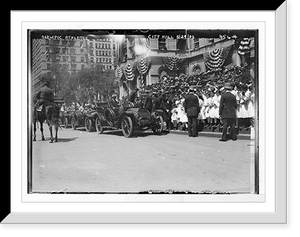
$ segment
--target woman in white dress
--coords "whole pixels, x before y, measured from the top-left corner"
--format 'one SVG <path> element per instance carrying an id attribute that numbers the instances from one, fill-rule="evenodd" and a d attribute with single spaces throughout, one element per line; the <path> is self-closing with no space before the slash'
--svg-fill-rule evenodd
<path id="1" fill-rule="evenodd" d="M 179 110 L 178 106 L 180 102 L 177 100 L 175 103 L 175 107 L 171 110 L 172 116 L 171 114 L 171 119 L 173 126 L 173 127 L 176 131 L 178 129 L 179 115 L 178 117 Z"/>
<path id="2" fill-rule="evenodd" d="M 213 98 L 213 114 L 214 124 L 214 128 L 219 127 L 220 123 L 219 114 L 220 100 L 221 96 L 219 91 L 217 90 L 216 89 L 215 94 Z"/>
<path id="3" fill-rule="evenodd" d="M 210 128 L 212 124 L 213 110 L 212 111 L 213 106 L 212 93 L 210 92 L 209 91 L 206 103 L 206 107 L 205 112 L 207 120 L 207 126 Z"/>
<path id="4" fill-rule="evenodd" d="M 207 98 L 205 94 L 203 92 L 202 97 L 203 97 L 203 101 L 200 111 L 199 116 L 203 123 L 205 123 L 206 116 L 205 109 L 206 111 L 207 102 Z"/>
<path id="5" fill-rule="evenodd" d="M 186 113 L 184 109 L 183 102 L 184 104 L 184 98 L 182 97 L 178 105 L 178 112 L 179 122 L 182 123 L 183 126 L 183 130 L 186 130 L 187 128 L 188 119 Z"/>

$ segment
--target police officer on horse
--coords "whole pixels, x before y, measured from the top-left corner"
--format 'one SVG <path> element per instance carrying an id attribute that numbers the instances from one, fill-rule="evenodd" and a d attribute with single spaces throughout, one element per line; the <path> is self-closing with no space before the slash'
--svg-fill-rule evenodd
<path id="1" fill-rule="evenodd" d="M 42 136 L 42 140 L 46 140 L 44 139 L 43 128 L 43 123 L 46 119 L 49 127 L 50 133 L 50 142 L 53 142 L 53 140 L 58 141 L 57 137 L 57 133 L 59 124 L 59 108 L 54 102 L 54 94 L 51 88 L 50 89 L 50 84 L 47 80 L 46 82 L 44 82 L 42 87 L 38 92 L 35 97 L 36 97 L 37 101 L 34 106 L 34 110 L 33 121 L 34 126 L 33 131 L 34 129 L 34 134 L 33 141 L 37 140 L 36 139 L 36 122 L 38 121 L 40 124 L 40 128 Z M 54 125 L 55 129 L 55 138 L 53 138 L 52 129 L 52 125 Z M 43 108 L 49 104 L 50 104 L 51 105 L 47 108 Z"/>
<path id="2" fill-rule="evenodd" d="M 53 91 L 50 87 L 50 83 L 51 82 L 47 81 L 43 83 L 43 87 L 40 89 L 36 95 L 37 100 L 36 107 L 39 111 L 40 110 L 39 108 L 43 105 L 50 102 L 54 102 L 54 95 Z"/>

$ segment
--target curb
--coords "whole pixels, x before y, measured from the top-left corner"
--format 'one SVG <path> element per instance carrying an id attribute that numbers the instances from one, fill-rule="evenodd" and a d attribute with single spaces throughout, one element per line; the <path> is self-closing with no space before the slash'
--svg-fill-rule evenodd
<path id="1" fill-rule="evenodd" d="M 223 133 L 218 132 L 214 132 L 200 131 L 202 132 L 198 132 L 198 136 L 200 137 L 204 136 L 202 137 L 212 137 L 221 138 L 222 134 Z M 238 134 L 237 137 L 238 141 L 239 139 L 242 140 L 250 140 L 251 138 L 250 134 Z M 188 135 L 187 131 L 171 130 L 170 129 L 170 133 L 183 135 L 187 136 Z"/>

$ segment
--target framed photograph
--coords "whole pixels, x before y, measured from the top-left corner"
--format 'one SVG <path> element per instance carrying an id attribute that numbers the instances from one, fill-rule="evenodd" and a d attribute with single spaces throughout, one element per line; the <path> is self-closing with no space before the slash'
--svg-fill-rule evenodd
<path id="1" fill-rule="evenodd" d="M 59 11 L 11 12 L 11 91 L 12 108 L 21 104 L 21 118 L 11 109 L 11 178 L 11 210 L 1 223 L 286 223 L 286 112 L 286 56 L 286 1 L 274 11 L 110 11 L 71 12 Z"/>

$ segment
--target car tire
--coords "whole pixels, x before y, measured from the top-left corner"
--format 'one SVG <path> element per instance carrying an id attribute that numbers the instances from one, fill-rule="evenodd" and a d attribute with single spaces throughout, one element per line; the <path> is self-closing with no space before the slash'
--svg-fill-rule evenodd
<path id="1" fill-rule="evenodd" d="M 152 128 L 153 133 L 156 134 L 161 134 L 163 130 L 164 125 L 164 121 L 162 117 L 163 116 L 157 116 L 155 119 L 155 126 L 156 127 Z"/>
<path id="2" fill-rule="evenodd" d="M 92 130 L 92 122 L 90 118 L 86 117 L 85 120 L 85 128 L 87 132 L 91 132 Z"/>
<path id="3" fill-rule="evenodd" d="M 101 125 L 101 120 L 98 116 L 95 121 L 95 124 L 96 130 L 98 134 L 102 134 L 104 130 L 102 124 Z"/>
<path id="4" fill-rule="evenodd" d="M 131 135 L 132 137 L 133 131 L 133 123 L 131 117 L 127 116 L 124 116 L 121 122 L 121 126 L 124 137 L 129 138 Z"/>

